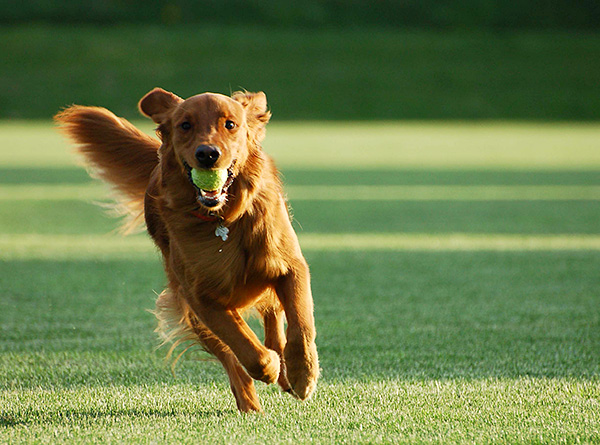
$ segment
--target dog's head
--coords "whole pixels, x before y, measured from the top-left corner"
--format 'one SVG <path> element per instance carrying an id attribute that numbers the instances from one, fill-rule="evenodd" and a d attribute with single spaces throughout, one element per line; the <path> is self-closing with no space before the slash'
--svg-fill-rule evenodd
<path id="1" fill-rule="evenodd" d="M 222 207 L 227 200 L 228 190 L 250 155 L 264 136 L 264 128 L 270 117 L 264 92 L 254 93 L 239 92 L 230 97 L 220 94 L 206 93 L 193 96 L 185 100 L 160 88 L 155 88 L 143 97 L 138 104 L 141 112 L 158 124 L 158 131 L 165 145 L 172 149 L 181 170 L 189 176 L 191 185 L 197 189 L 198 202 L 206 208 L 214 211 Z M 227 170 L 227 178 L 224 184 L 216 190 L 203 190 L 195 185 L 191 176 L 192 169 L 203 170 Z"/>

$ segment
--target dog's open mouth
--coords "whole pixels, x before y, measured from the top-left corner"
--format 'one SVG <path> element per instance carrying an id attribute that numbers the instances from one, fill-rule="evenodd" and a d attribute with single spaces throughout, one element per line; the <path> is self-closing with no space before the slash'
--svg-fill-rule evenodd
<path id="1" fill-rule="evenodd" d="M 183 163 L 191 183 L 197 191 L 197 201 L 204 206 L 210 208 L 216 207 L 226 202 L 228 194 L 228 190 L 234 180 L 233 168 L 235 164 L 235 160 L 227 170 L 227 177 L 223 185 L 215 190 L 205 190 L 197 186 L 192 177 L 192 167 L 184 161 Z"/>

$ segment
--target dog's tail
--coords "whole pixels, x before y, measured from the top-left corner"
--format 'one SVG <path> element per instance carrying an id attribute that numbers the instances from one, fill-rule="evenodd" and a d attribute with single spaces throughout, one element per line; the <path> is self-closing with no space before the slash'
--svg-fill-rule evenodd
<path id="1" fill-rule="evenodd" d="M 77 151 L 83 156 L 85 164 L 94 175 L 111 184 L 119 194 L 117 208 L 126 212 L 129 216 L 123 228 L 128 233 L 142 222 L 144 197 L 152 172 L 158 164 L 159 141 L 143 133 L 126 120 L 118 117 L 104 108 L 80 106 L 72 106 L 57 114 L 54 118 L 66 135 L 77 144 Z"/>

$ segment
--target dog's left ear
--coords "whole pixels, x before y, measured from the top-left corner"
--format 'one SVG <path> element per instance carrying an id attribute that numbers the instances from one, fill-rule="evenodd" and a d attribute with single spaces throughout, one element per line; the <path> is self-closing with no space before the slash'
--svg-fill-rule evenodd
<path id="1" fill-rule="evenodd" d="M 267 99 L 265 93 L 263 92 L 252 93 L 239 91 L 233 94 L 232 98 L 241 104 L 246 110 L 246 116 L 248 127 L 251 133 L 249 136 L 259 143 L 264 138 L 266 125 L 269 121 L 271 114 L 267 107 Z"/>
<path id="2" fill-rule="evenodd" d="M 160 88 L 154 88 L 141 99 L 138 106 L 141 113 L 151 118 L 157 124 L 163 124 L 174 107 L 183 101 L 183 99 L 172 93 Z"/>

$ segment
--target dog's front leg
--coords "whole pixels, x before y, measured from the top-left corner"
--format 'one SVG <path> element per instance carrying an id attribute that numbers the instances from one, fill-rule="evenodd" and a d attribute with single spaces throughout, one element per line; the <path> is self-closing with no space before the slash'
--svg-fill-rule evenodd
<path id="1" fill-rule="evenodd" d="M 243 319 L 236 310 L 229 310 L 221 307 L 213 302 L 199 299 L 194 306 L 195 311 L 205 325 L 231 349 L 251 377 L 269 384 L 277 381 L 280 370 L 280 359 L 276 352 L 263 346 L 252 330 Z"/>
<path id="2" fill-rule="evenodd" d="M 284 308 L 288 324 L 287 333 L 287 341 L 284 352 L 285 363 L 288 380 L 296 396 L 302 400 L 310 396 L 315 389 L 319 373 L 319 367 L 317 351 L 315 342 L 316 332 L 314 322 L 312 293 L 311 295 L 309 271 L 306 263 L 302 258 L 291 269 L 289 273 L 281 278 L 276 288 L 277 294 Z"/>

